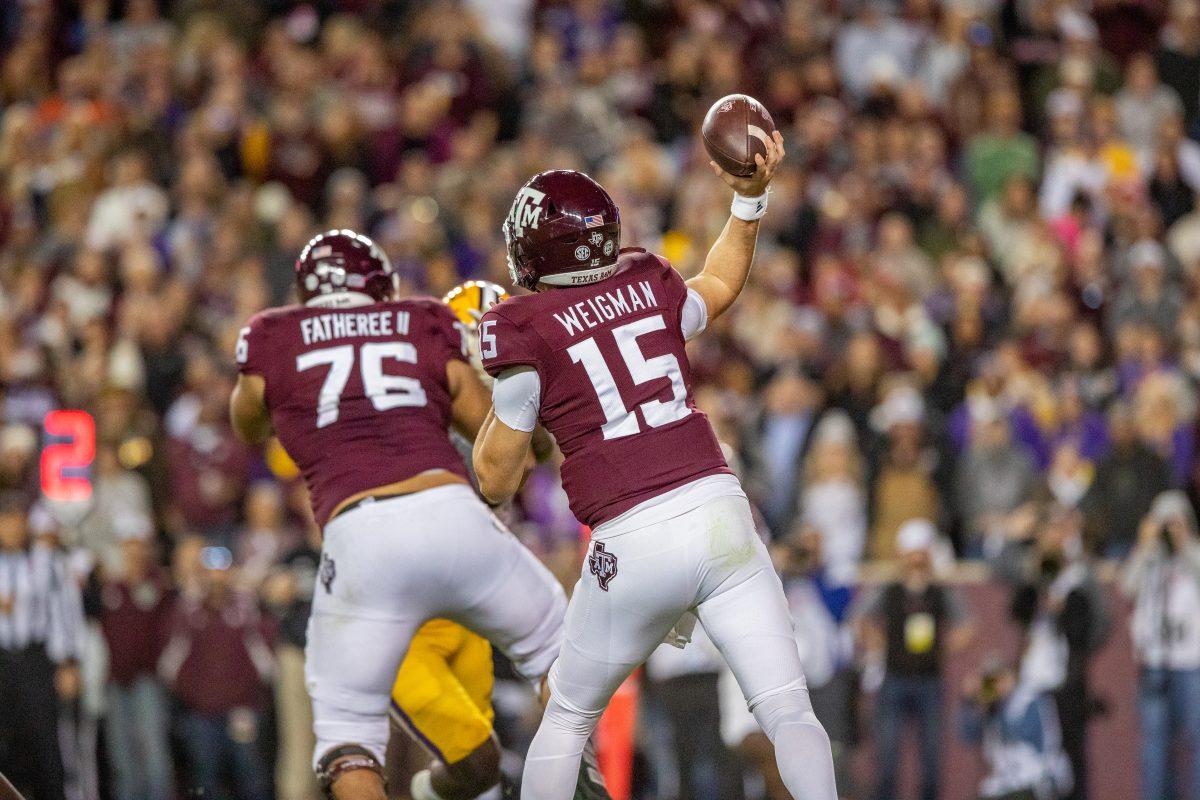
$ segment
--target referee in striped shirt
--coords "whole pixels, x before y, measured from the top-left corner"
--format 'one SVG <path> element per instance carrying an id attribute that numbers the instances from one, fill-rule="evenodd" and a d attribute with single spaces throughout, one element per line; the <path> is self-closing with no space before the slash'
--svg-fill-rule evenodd
<path id="1" fill-rule="evenodd" d="M 60 552 L 50 547 L 29 541 L 28 524 L 29 501 L 22 494 L 8 493 L 0 495 L 0 770 L 32 800 L 64 800 L 64 772 L 57 735 L 59 699 L 75 695 L 79 684 L 77 663 L 84 623 L 79 589 L 70 576 Z"/>

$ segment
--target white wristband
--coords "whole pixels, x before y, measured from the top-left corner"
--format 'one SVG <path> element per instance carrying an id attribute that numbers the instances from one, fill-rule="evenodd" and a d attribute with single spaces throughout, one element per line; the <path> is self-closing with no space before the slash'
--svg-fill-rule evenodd
<path id="1" fill-rule="evenodd" d="M 732 216 L 747 222 L 760 219 L 764 216 L 768 203 L 768 192 L 755 197 L 745 197 L 735 192 L 732 203 L 730 212 Z"/>

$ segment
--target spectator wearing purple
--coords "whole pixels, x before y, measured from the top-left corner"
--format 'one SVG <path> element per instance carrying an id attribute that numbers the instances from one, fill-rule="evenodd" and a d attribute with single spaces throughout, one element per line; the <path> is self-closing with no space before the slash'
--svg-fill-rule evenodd
<path id="1" fill-rule="evenodd" d="M 205 547 L 201 552 L 201 597 L 180 599 L 173 608 L 168 642 L 158 663 L 159 672 L 170 683 L 182 708 L 179 730 L 187 757 L 189 785 L 213 799 L 236 797 L 240 800 L 271 800 L 270 774 L 263 749 L 263 724 L 268 694 L 265 682 L 272 677 L 275 665 L 270 644 L 272 634 L 266 621 L 259 613 L 255 597 L 233 589 L 232 554 L 224 547 Z"/>
<path id="2" fill-rule="evenodd" d="M 169 577 L 155 562 L 152 543 L 147 532 L 134 529 L 119 537 L 120 572 L 103 574 L 98 588 L 99 621 L 109 654 L 109 676 L 105 730 L 108 757 L 113 776 L 114 797 L 131 800 L 170 800 L 175 792 L 169 745 L 170 713 L 166 691 L 156 671 L 173 600 Z"/>
<path id="3" fill-rule="evenodd" d="M 962 454 L 970 451 L 974 445 L 974 436 L 979 429 L 977 415 L 982 409 L 986 408 L 1006 418 L 1009 436 L 1021 450 L 1028 454 L 1038 466 L 1043 466 L 1050 460 L 1043 434 L 1033 415 L 1025 405 L 1010 400 L 1004 393 L 1007 377 L 999 354 L 991 351 L 981 361 L 978 379 L 968 388 L 968 398 L 952 411 L 947 421 L 948 436 Z"/>
<path id="4" fill-rule="evenodd" d="M 1068 376 L 1058 383 L 1056 394 L 1058 414 L 1049 437 L 1052 452 L 1057 450 L 1060 445 L 1071 444 L 1081 458 L 1093 464 L 1099 461 L 1108 448 L 1108 435 L 1103 415 L 1086 405 L 1080 389 L 1079 381 L 1073 376 Z"/>

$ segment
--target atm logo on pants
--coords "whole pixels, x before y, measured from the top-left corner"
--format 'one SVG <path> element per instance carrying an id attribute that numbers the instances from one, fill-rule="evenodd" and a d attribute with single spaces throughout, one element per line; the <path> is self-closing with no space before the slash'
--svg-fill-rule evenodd
<path id="1" fill-rule="evenodd" d="M 599 587 L 606 592 L 610 582 L 618 573 L 618 561 L 617 556 L 607 551 L 603 542 L 595 542 L 592 552 L 588 559 L 590 572 L 597 577 Z"/>

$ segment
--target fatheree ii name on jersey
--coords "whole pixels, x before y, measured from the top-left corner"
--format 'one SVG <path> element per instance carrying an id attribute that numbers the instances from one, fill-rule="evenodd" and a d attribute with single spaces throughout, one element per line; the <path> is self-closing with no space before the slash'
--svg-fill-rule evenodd
<path id="1" fill-rule="evenodd" d="M 333 312 L 300 320 L 301 334 L 305 345 L 345 338 L 372 336 L 408 335 L 411 315 L 406 311 L 371 311 L 369 312 Z"/>

